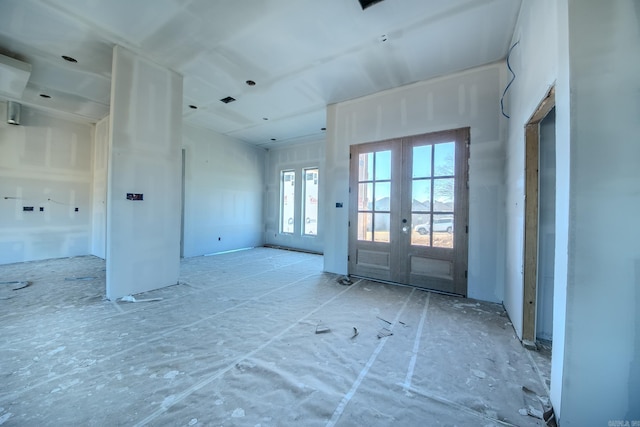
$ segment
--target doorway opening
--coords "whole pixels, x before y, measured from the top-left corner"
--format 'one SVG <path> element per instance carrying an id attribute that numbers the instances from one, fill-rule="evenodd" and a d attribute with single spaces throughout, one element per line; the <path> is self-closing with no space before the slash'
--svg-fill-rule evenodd
<path id="1" fill-rule="evenodd" d="M 458 129 L 351 146 L 349 233 L 349 274 L 376 280 L 414 286 L 466 296 L 467 292 L 468 214 L 468 178 L 469 128 Z"/>
<path id="2" fill-rule="evenodd" d="M 524 239 L 524 258 L 523 327 L 522 342 L 525 347 L 537 348 L 536 342 L 550 346 L 552 341 L 553 317 L 553 296 L 555 245 L 555 190 L 556 186 L 555 159 L 556 150 L 555 131 L 555 89 L 552 87 L 540 104 L 525 127 L 525 216 Z"/>

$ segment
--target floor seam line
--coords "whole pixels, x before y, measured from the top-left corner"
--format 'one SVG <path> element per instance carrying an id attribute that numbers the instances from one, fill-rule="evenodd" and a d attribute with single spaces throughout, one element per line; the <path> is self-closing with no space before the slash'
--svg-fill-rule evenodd
<path id="1" fill-rule="evenodd" d="M 360 280 L 341 291 L 307 314 L 291 324 L 291 325 L 255 349 L 236 359 L 225 368 L 221 370 L 188 388 L 171 401 L 171 403 L 158 409 L 141 421 L 135 424 L 135 427 L 139 427 L 144 426 L 151 422 L 164 413 L 171 407 L 222 376 L 239 363 L 253 356 L 280 338 L 296 326 L 336 299 L 355 287 L 362 281 Z"/>
<path id="2" fill-rule="evenodd" d="M 431 293 L 429 292 L 426 299 L 424 307 L 422 312 L 420 321 L 414 342 L 412 359 L 411 358 L 404 384 L 405 390 L 406 391 L 410 388 L 417 358 L 421 337 L 429 306 Z"/>
<path id="3" fill-rule="evenodd" d="M 331 419 L 327 422 L 326 427 L 334 427 L 339 420 L 351 399 L 357 391 L 360 385 L 368 373 L 370 368 L 375 362 L 380 352 L 381 352 L 390 336 L 382 337 L 380 342 L 370 357 L 367 363 L 358 376 L 349 391 L 345 394 L 332 415 Z M 414 287 L 405 300 L 403 305 L 398 312 L 390 328 L 392 330 L 400 318 L 415 291 Z"/>
<path id="4" fill-rule="evenodd" d="M 455 408 L 470 415 L 489 421 L 493 422 L 509 427 L 517 427 L 517 425 L 488 416 L 482 413 L 450 400 L 426 391 L 417 388 L 411 385 L 408 390 L 414 393 L 426 398 L 440 403 L 450 407 Z M 399 385 L 404 387 L 404 384 L 397 384 Z"/>
<path id="5" fill-rule="evenodd" d="M 198 320 L 189 324 L 176 327 L 161 334 L 161 335 L 139 343 L 118 352 L 97 360 L 96 364 L 101 363 L 124 354 L 141 346 L 147 345 L 161 340 L 182 329 L 191 327 L 204 321 L 210 320 L 227 312 L 255 301 L 259 301 L 261 298 L 279 290 L 286 288 L 306 279 L 316 274 L 314 273 L 263 294 L 256 298 L 252 298 L 215 314 Z M 27 392 L 64 377 L 76 374 L 88 368 L 76 368 L 56 376 L 24 389 L 19 392 L 9 396 L 4 397 L 0 397 L 0 402 L 11 400 Z"/>

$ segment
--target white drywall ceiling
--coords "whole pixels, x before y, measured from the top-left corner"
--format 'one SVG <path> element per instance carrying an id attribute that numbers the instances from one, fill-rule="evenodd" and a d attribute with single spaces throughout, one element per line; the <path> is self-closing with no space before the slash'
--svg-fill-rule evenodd
<path id="1" fill-rule="evenodd" d="M 322 135 L 326 105 L 358 97 L 394 87 L 495 61 L 505 57 L 520 5 L 520 0 L 386 0 L 363 11 L 357 0 L 143 0 L 135 2 L 128 0 L 4 0 L 0 6 L 0 53 L 32 64 L 32 74 L 22 99 L 14 99 L 30 105 L 67 113 L 94 122 L 108 115 L 112 47 L 116 43 L 184 75 L 183 115 L 186 123 L 211 129 L 256 145 L 276 144 L 308 140 Z M 218 101 L 227 96 L 235 97 L 237 102 L 225 104 Z M 78 59 L 76 64 L 63 61 L 62 54 Z M 257 84 L 251 87 L 244 83 L 253 79 Z M 50 95 L 49 99 L 40 98 L 41 92 Z"/>

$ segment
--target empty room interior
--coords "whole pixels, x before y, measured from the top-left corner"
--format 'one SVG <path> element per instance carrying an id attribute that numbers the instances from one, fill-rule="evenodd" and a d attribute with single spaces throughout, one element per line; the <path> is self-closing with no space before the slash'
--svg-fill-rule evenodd
<path id="1" fill-rule="evenodd" d="M 361 426 L 640 426 L 640 97 L 640 1 L 636 0 L 157 0 L 0 0 L 0 425 Z"/>

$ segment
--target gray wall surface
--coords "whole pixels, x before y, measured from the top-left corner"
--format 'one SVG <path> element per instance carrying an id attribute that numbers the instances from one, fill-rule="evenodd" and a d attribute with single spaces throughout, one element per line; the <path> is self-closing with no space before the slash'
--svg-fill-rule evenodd
<path id="1" fill-rule="evenodd" d="M 91 205 L 93 150 L 93 125 L 70 121 L 55 115 L 23 106 L 21 125 L 9 125 L 4 119 L 0 123 L 0 264 L 89 254 L 91 245 Z M 0 102 L 0 117 L 6 117 L 6 102 Z M 34 207 L 32 212 L 23 211 L 23 207 Z"/>
<path id="2" fill-rule="evenodd" d="M 94 140 L 93 179 L 92 202 L 92 237 L 91 254 L 102 258 L 106 258 L 106 242 L 107 200 L 109 149 L 109 115 L 95 125 Z"/>
<path id="3" fill-rule="evenodd" d="M 177 283 L 179 273 L 181 204 L 182 78 L 178 74 L 140 57 L 116 45 L 114 49 L 112 80 L 107 210 L 107 298 L 113 299 Z M 127 193 L 142 193 L 143 200 L 127 200 Z"/>
<path id="4" fill-rule="evenodd" d="M 325 220 L 325 270 L 340 274 L 347 274 L 349 159 L 349 145 L 470 126 L 470 198 L 468 296 L 488 301 L 501 302 L 503 298 L 504 246 L 504 139 L 499 103 L 503 81 L 504 64 L 499 63 L 386 91 L 373 95 L 329 106 L 328 111 L 324 205 Z M 335 208 L 335 202 L 344 202 L 344 208 Z"/>
<path id="5" fill-rule="evenodd" d="M 265 150 L 245 144 L 235 139 L 207 130 L 190 126 L 183 126 L 183 146 L 186 156 L 185 187 L 184 238 L 184 256 L 189 257 L 259 246 L 263 244 L 264 223 L 263 219 L 265 154 Z"/>

